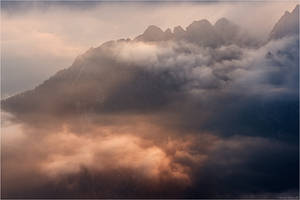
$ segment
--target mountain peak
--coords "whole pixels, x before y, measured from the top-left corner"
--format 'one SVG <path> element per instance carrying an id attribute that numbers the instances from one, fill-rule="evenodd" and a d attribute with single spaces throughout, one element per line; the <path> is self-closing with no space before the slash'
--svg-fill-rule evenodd
<path id="1" fill-rule="evenodd" d="M 144 34 L 146 34 L 159 33 L 159 34 L 164 32 L 162 31 L 163 30 L 158 27 L 154 25 L 149 25 L 151 26 L 148 26 L 146 30 L 145 29 Z"/>
<path id="2" fill-rule="evenodd" d="M 236 40 L 236 36 L 239 34 L 240 30 L 240 29 L 238 26 L 227 19 L 225 18 L 220 18 L 214 25 L 214 27 L 217 33 L 222 41 L 222 43 L 231 43 Z"/>
<path id="3" fill-rule="evenodd" d="M 135 38 L 136 40 L 143 41 L 158 41 L 165 40 L 165 33 L 158 27 L 154 25 L 150 25 L 144 32 L 143 34 Z"/>
<path id="4" fill-rule="evenodd" d="M 212 25 L 208 20 L 204 19 L 203 20 L 195 21 L 186 28 L 186 39 L 191 42 L 194 43 L 205 46 L 215 46 L 217 45 L 215 41 L 218 40 L 218 37 L 214 28 Z"/>
<path id="5" fill-rule="evenodd" d="M 175 26 L 173 30 L 174 36 L 176 39 L 180 39 L 184 38 L 185 34 L 185 30 L 180 26 L 176 26 L 176 28 Z"/>
<path id="6" fill-rule="evenodd" d="M 174 33 L 177 32 L 177 33 L 180 32 L 185 32 L 183 28 L 181 26 L 178 26 L 174 27 L 173 31 Z"/>
<path id="7" fill-rule="evenodd" d="M 230 34 L 235 34 L 238 30 L 239 29 L 238 26 L 227 19 L 225 18 L 220 18 L 214 25 L 215 29 L 219 32 L 222 33 L 223 31 L 230 32 Z"/>
<path id="8" fill-rule="evenodd" d="M 221 18 L 218 20 L 217 21 L 214 25 L 215 26 L 222 26 L 227 25 L 231 23 L 228 19 L 223 17 L 224 18 Z"/>
<path id="9" fill-rule="evenodd" d="M 172 33 L 171 29 L 169 28 L 168 28 L 165 30 L 165 33 L 169 33 L 167 34 Z"/>
<path id="10" fill-rule="evenodd" d="M 173 38 L 173 34 L 170 28 L 169 28 L 165 30 L 164 35 L 164 39 L 167 40 Z"/>
<path id="11" fill-rule="evenodd" d="M 270 39 L 278 39 L 286 36 L 295 35 L 299 34 L 299 5 L 297 5 L 290 14 L 290 12 L 286 11 L 284 14 L 275 25 L 272 30 L 270 34 Z"/>
<path id="12" fill-rule="evenodd" d="M 204 19 L 196 21 L 195 21 L 187 27 L 187 31 L 189 28 L 190 30 L 193 29 L 205 28 L 209 28 L 213 26 L 212 25 L 208 20 Z"/>

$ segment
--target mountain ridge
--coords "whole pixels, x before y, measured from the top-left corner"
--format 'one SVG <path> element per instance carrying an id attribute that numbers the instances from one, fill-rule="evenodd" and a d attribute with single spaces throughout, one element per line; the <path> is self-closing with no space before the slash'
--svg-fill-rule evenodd
<path id="1" fill-rule="evenodd" d="M 205 47 L 216 48 L 225 45 L 241 45 L 250 44 L 247 47 L 251 46 L 251 41 L 249 43 L 248 38 L 239 37 L 241 32 L 239 27 L 225 18 L 221 18 L 213 25 L 207 20 L 201 20 L 195 21 L 185 29 L 180 26 L 174 27 L 173 32 L 169 29 L 164 31 L 156 26 L 152 25 L 147 28 L 142 35 L 137 36 L 134 40 L 129 40 L 109 41 L 96 48 L 91 49 L 75 59 L 74 63 L 67 69 L 61 70 L 44 82 L 32 90 L 26 91 L 3 100 L 1 102 L 3 110 L 14 113 L 18 109 L 17 115 L 24 112 L 29 112 L 36 109 L 41 109 L 48 113 L 59 111 L 62 112 L 67 109 L 76 110 L 80 101 L 81 108 L 91 103 L 95 109 L 106 110 L 104 101 L 110 98 L 107 92 L 116 79 L 121 83 L 129 80 L 134 76 L 142 76 L 144 79 L 136 77 L 144 87 L 150 88 L 149 94 L 159 93 L 165 102 L 163 88 L 168 92 L 177 90 L 177 86 L 172 83 L 172 76 L 168 75 L 163 78 L 155 74 L 146 74 L 142 71 L 131 73 L 132 69 L 129 64 L 124 64 L 121 68 L 116 61 L 109 60 L 110 48 L 119 43 L 141 42 L 156 42 L 172 40 L 178 41 L 184 40 L 190 43 Z M 291 19 L 294 25 L 294 17 L 286 17 L 298 12 L 299 16 L 299 4 L 291 14 L 285 13 L 275 25 L 271 34 L 270 39 L 278 39 L 276 35 L 284 36 L 284 34 L 290 35 L 290 31 L 286 32 L 275 33 L 280 30 L 281 24 L 287 20 Z M 128 99 L 123 100 L 131 104 L 132 98 L 145 98 L 139 93 L 143 93 L 142 88 L 136 88 Z M 61 102 L 60 107 L 55 107 L 51 102 L 47 105 L 43 105 L 50 98 L 54 101 Z M 161 79 L 170 79 L 170 83 L 161 84 Z M 154 97 L 144 101 L 140 106 L 149 101 L 156 101 Z M 110 74 L 113 76 L 119 76 L 115 79 L 104 74 Z M 155 102 L 157 107 L 163 102 Z M 113 73 L 112 70 L 118 70 L 118 74 Z M 116 106 L 114 109 L 118 110 L 120 106 Z M 70 85 L 74 88 L 70 91 Z M 87 81 L 91 85 L 85 84 Z M 68 95 L 68 100 L 64 98 Z M 150 83 L 146 83 L 149 79 Z M 137 84 L 133 82 L 129 84 Z M 92 95 L 90 91 L 94 91 Z"/>
<path id="2" fill-rule="evenodd" d="M 180 26 L 173 27 L 173 33 L 170 28 L 169 28 L 164 31 L 157 26 L 153 25 L 148 26 L 144 32 L 144 33 L 134 38 L 135 41 L 152 42 L 174 40 L 183 40 L 205 46 L 213 46 L 215 47 L 230 43 L 235 43 L 238 45 L 242 45 L 241 41 L 236 40 L 239 34 L 241 34 L 242 29 L 234 23 L 223 17 L 218 20 L 215 24 L 211 24 L 208 20 L 204 19 L 200 20 L 196 20 L 194 21 L 184 29 Z"/>

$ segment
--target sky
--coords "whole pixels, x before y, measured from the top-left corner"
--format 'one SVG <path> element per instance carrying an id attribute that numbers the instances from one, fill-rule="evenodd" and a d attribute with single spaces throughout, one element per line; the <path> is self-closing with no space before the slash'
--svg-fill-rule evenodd
<path id="1" fill-rule="evenodd" d="M 222 2 L 214 2 L 210 3 L 202 2 L 179 2 L 174 3 L 158 2 L 116 2 L 112 3 L 104 2 L 37 2 L 10 2 L 2 1 L 1 14 L 1 70 L 2 98 L 34 88 L 59 70 L 69 67 L 77 56 L 86 52 L 89 48 L 100 46 L 103 42 L 125 38 L 134 38 L 143 32 L 150 25 L 155 25 L 165 30 L 179 25 L 185 28 L 195 20 L 206 19 L 213 23 L 221 17 L 225 17 L 247 29 L 251 34 L 265 39 L 275 23 L 285 11 L 290 11 L 296 6 L 296 1 L 278 2 L 238 2 L 234 3 Z M 264 21 L 260 17 L 264 15 Z"/>
<path id="2" fill-rule="evenodd" d="M 1 197 L 9 198 L 153 198 L 299 198 L 299 5 L 294 2 L 280 2 L 158 3 L 116 2 L 112 3 L 94 2 L 33 2 L 2 2 L 1 15 L 2 97 L 8 97 L 1 101 Z M 167 30 L 179 25 L 183 27 Z"/>

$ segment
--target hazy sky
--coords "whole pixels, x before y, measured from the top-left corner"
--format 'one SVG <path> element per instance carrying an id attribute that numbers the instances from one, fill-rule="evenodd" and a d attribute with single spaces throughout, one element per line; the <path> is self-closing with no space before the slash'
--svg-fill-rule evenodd
<path id="1" fill-rule="evenodd" d="M 212 23 L 221 17 L 225 17 L 246 28 L 253 34 L 260 37 L 266 36 L 274 24 L 286 10 L 292 11 L 296 4 L 296 0 L 286 2 L 267 2 L 211 3 L 198 2 L 194 3 L 166 3 L 116 2 L 112 3 L 104 2 L 58 2 L 54 3 L 48 2 L 2 2 L 1 15 L 1 41 L 2 71 L 1 75 L 2 85 L 2 97 L 10 95 L 33 88 L 60 69 L 69 67 L 77 56 L 83 53 L 91 47 L 96 47 L 105 41 L 128 37 L 132 39 L 143 32 L 150 25 L 156 25 L 164 29 L 180 25 L 184 28 L 195 20 L 206 18 Z"/>

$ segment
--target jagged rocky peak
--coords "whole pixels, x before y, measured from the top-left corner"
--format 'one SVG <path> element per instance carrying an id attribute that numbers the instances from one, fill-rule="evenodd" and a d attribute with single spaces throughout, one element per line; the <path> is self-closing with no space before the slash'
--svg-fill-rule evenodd
<path id="1" fill-rule="evenodd" d="M 173 30 L 174 36 L 176 39 L 180 39 L 184 38 L 186 32 L 185 31 L 181 26 L 176 26 L 176 28 L 175 26 Z"/>
<path id="2" fill-rule="evenodd" d="M 168 29 L 164 32 L 158 27 L 154 25 L 150 25 L 144 32 L 142 35 L 137 36 L 139 37 L 134 38 L 139 41 L 161 41 L 169 39 L 170 35 L 172 35 L 171 30 L 168 31 Z"/>
<path id="3" fill-rule="evenodd" d="M 235 37 L 239 34 L 240 29 L 238 26 L 227 19 L 225 18 L 220 18 L 214 25 L 215 30 L 219 36 L 224 42 L 224 43 L 233 42 L 234 39 L 235 41 Z"/>
<path id="4" fill-rule="evenodd" d="M 218 19 L 214 25 L 216 27 L 221 26 L 225 26 L 231 24 L 231 23 L 228 19 L 223 17 L 223 18 Z"/>
<path id="5" fill-rule="evenodd" d="M 185 33 L 185 31 L 181 26 L 178 26 L 174 27 L 173 31 L 175 35 L 176 34 Z"/>
<path id="6" fill-rule="evenodd" d="M 172 32 L 170 28 L 167 28 L 165 32 L 167 34 L 172 34 Z"/>
<path id="7" fill-rule="evenodd" d="M 147 34 L 145 35 L 153 33 L 162 34 L 163 33 L 162 29 L 161 29 L 158 27 L 154 25 L 152 25 L 148 26 L 148 27 L 144 32 L 143 34 Z"/>
<path id="8" fill-rule="evenodd" d="M 219 18 L 221 19 L 217 20 L 215 24 L 214 23 L 214 27 L 218 30 L 225 29 L 233 29 L 231 28 L 237 29 L 238 27 L 237 25 L 230 21 L 226 18 Z"/>
<path id="9" fill-rule="evenodd" d="M 166 29 L 165 33 L 164 31 L 165 39 L 171 39 L 173 36 L 173 34 L 170 28 Z"/>
<path id="10" fill-rule="evenodd" d="M 211 23 L 207 20 L 205 19 L 201 19 L 203 20 L 195 21 L 186 28 L 187 32 L 194 31 L 201 31 L 202 28 L 202 30 L 205 29 L 212 29 L 213 27 Z"/>
<path id="11" fill-rule="evenodd" d="M 195 21 L 186 28 L 186 35 L 185 39 L 193 43 L 205 46 L 217 46 L 219 42 L 219 39 L 217 34 L 213 26 L 208 20 L 204 19 L 204 20 Z"/>
<path id="12" fill-rule="evenodd" d="M 138 41 L 151 42 L 155 42 L 173 40 L 178 41 L 182 40 L 190 42 L 198 45 L 215 47 L 227 44 L 233 44 L 242 45 L 246 41 L 250 40 L 247 35 L 241 39 L 240 40 L 241 32 L 241 28 L 237 25 L 233 23 L 229 20 L 225 18 L 220 18 L 213 26 L 209 21 L 205 19 L 195 21 L 188 26 L 184 29 L 180 26 L 174 27 L 173 32 L 169 28 L 164 31 L 158 27 L 153 25 L 150 26 L 144 31 L 145 32 L 134 39 Z"/>
<path id="13" fill-rule="evenodd" d="M 297 35 L 299 34 L 299 5 L 297 5 L 290 14 L 290 12 L 286 11 L 284 14 L 275 25 L 272 30 L 270 34 L 270 39 L 279 39 L 286 36 Z"/>

